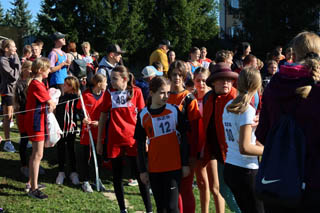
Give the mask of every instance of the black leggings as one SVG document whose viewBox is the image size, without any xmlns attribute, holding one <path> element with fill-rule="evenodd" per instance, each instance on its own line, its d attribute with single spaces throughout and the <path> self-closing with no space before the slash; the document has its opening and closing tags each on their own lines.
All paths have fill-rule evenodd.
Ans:
<svg viewBox="0 0 320 213">
<path fill-rule="evenodd" d="M 172 213 L 179 213 L 180 211 L 178 207 L 179 189 L 182 176 L 181 170 L 176 170 L 174 171 L 158 173 L 150 173 L 149 176 L 151 186 L 154 197 L 156 204 L 158 213 L 165 213 L 163 212 Z"/>
<path fill-rule="evenodd" d="M 28 165 L 27 160 L 27 146 L 29 139 L 27 138 L 23 138 L 27 136 L 27 133 L 21 133 L 20 136 L 21 137 L 20 142 L 19 151 L 21 163 L 22 167 L 26 167 Z"/>
<path fill-rule="evenodd" d="M 229 187 L 234 195 L 235 198 L 240 209 L 243 213 L 263 213 L 264 209 L 262 201 L 258 200 L 255 194 L 255 180 L 258 169 L 249 169 L 233 165 L 226 163 L 224 170 L 224 179 L 226 183 Z"/>
<path fill-rule="evenodd" d="M 91 158 L 90 155 L 90 149 L 89 145 L 81 145 L 81 158 L 80 173 L 80 177 L 81 181 L 85 182 L 90 180 L 90 167 L 92 161 L 93 163 L 93 154 L 91 154 Z M 102 159 L 101 155 L 95 155 L 97 156 L 97 160 L 99 175 L 101 174 L 101 165 Z M 91 151 L 92 153 L 92 149 Z M 90 159 L 89 161 L 89 157 Z M 95 175 L 95 172 L 94 173 Z"/>
<path fill-rule="evenodd" d="M 122 210 L 126 209 L 124 199 L 124 192 L 122 180 L 122 173 L 123 165 L 122 167 L 123 157 L 117 157 L 119 158 L 115 158 L 111 159 L 113 176 L 113 181 L 114 189 L 118 203 L 120 210 Z M 138 181 L 139 187 L 140 192 L 146 209 L 146 212 L 152 212 L 152 204 L 151 206 L 149 187 L 142 183 L 140 177 L 137 167 L 136 157 L 128 157 L 129 161 L 135 172 L 135 176 Z"/>
<path fill-rule="evenodd" d="M 76 134 L 68 134 L 67 136 L 60 139 L 57 144 L 58 156 L 59 172 L 64 172 L 65 170 L 64 165 L 65 167 L 65 163 L 66 147 L 67 145 L 68 156 L 69 164 L 71 173 L 76 171 L 76 162 L 74 146 Z"/>
</svg>

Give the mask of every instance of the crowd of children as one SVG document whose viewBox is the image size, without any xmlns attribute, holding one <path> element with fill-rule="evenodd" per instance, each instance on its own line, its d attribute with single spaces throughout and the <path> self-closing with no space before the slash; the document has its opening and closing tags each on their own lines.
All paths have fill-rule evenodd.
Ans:
<svg viewBox="0 0 320 213">
<path fill-rule="evenodd" d="M 77 54 L 75 42 L 69 42 L 67 55 L 62 49 L 66 43 L 64 34 L 58 32 L 53 34 L 54 47 L 47 58 L 41 56 L 43 42 L 34 43 L 23 48 L 23 57 L 19 60 L 14 41 L 9 39 L 1 41 L 0 71 L 1 81 L 0 88 L 4 119 L 4 150 L 14 153 L 15 149 L 10 140 L 10 123 L 15 113 L 21 139 L 19 149 L 21 161 L 21 171 L 28 179 L 26 190 L 31 197 L 42 199 L 49 197 L 42 191 L 46 186 L 38 182 L 38 177 L 43 171 L 40 166 L 48 134 L 47 123 L 47 113 L 54 112 L 62 133 L 61 138 L 56 144 L 58 167 L 56 184 L 62 185 L 66 176 L 65 164 L 67 155 L 70 172 L 68 176 L 74 185 L 79 185 L 81 180 L 83 192 L 94 192 L 91 185 L 90 162 L 93 151 L 98 154 L 98 171 L 104 158 L 109 159 L 112 166 L 113 186 L 121 213 L 127 212 L 124 196 L 123 179 L 123 161 L 125 156 L 129 160 L 132 173 L 137 181 L 146 212 L 153 212 L 150 196 L 151 189 L 155 199 L 157 212 L 174 212 L 195 213 L 196 207 L 193 186 L 195 176 L 200 194 L 200 208 L 203 213 L 209 213 L 210 192 L 213 196 L 216 212 L 225 212 L 226 203 L 233 212 L 297 212 L 303 209 L 313 210 L 319 203 L 319 154 L 316 133 L 319 122 L 317 110 L 319 106 L 320 50 L 320 37 L 314 33 L 302 32 L 295 37 L 283 56 L 279 48 L 269 54 L 269 59 L 264 64 L 255 56 L 251 54 L 251 45 L 246 42 L 240 43 L 235 53 L 228 50 L 221 50 L 217 52 L 215 60 L 206 59 L 207 49 L 194 47 L 190 51 L 189 60 L 185 62 L 177 59 L 168 40 L 163 40 L 150 59 L 151 64 L 142 70 L 142 78 L 135 80 L 134 76 L 123 63 L 121 55 L 125 53 L 117 44 L 107 46 L 107 54 L 98 65 L 98 58 L 90 54 L 90 45 L 87 41 L 82 44 L 84 55 Z M 255 190 L 255 181 L 259 166 L 258 156 L 262 156 L 268 132 L 279 119 L 280 115 L 286 113 L 289 103 L 293 103 L 301 110 L 295 110 L 295 117 L 306 136 L 306 165 L 305 178 L 306 189 L 301 204 L 295 208 L 272 203 L 258 199 Z M 87 75 L 80 78 L 68 68 L 76 65 L 75 60 L 84 60 L 87 67 Z M 60 90 L 61 95 L 57 104 L 52 100 L 48 91 L 50 86 Z M 80 154 L 76 152 L 77 123 L 81 123 L 80 144 Z M 163 57 L 167 52 L 166 65 L 159 61 L 153 61 L 158 53 Z M 26 152 L 29 140 L 32 144 L 32 153 L 28 161 Z M 100 190 L 105 190 L 103 183 L 99 178 Z M 90 139 L 95 145 L 95 151 L 90 143 Z M 78 154 L 81 162 L 76 161 Z M 79 101 L 80 95 L 84 102 Z"/>
</svg>

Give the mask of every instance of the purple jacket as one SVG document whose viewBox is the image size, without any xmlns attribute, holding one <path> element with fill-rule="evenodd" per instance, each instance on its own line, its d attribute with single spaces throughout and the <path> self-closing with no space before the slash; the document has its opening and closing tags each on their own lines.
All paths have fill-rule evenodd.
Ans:
<svg viewBox="0 0 320 213">
<path fill-rule="evenodd" d="M 281 116 L 281 110 L 280 105 L 282 106 L 282 110 L 285 111 L 295 112 L 294 116 L 298 125 L 300 126 L 304 133 L 307 141 L 306 148 L 306 166 L 305 164 L 306 171 L 305 178 L 307 190 L 313 192 L 320 192 L 320 134 L 319 136 L 320 128 L 320 83 L 313 85 L 312 89 L 307 99 L 298 99 L 295 91 L 299 86 L 309 85 L 312 80 L 310 77 L 299 77 L 301 78 L 289 77 L 280 71 L 280 73 L 275 74 L 266 88 L 262 98 L 262 109 L 260 115 L 259 124 L 255 132 L 257 139 L 264 145 L 268 131 L 272 126 L 276 124 Z M 318 199 L 320 200 L 320 195 Z"/>
</svg>

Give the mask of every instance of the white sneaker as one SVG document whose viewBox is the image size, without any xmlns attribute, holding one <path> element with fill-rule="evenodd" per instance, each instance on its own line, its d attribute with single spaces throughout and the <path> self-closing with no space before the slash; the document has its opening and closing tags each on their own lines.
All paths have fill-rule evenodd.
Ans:
<svg viewBox="0 0 320 213">
<path fill-rule="evenodd" d="M 69 177 L 74 185 L 79 185 L 80 183 L 78 175 L 76 172 L 72 172 Z"/>
<path fill-rule="evenodd" d="M 129 179 L 128 182 L 128 186 L 137 186 L 138 185 L 138 181 L 135 179 Z"/>
<path fill-rule="evenodd" d="M 13 128 L 14 126 L 14 121 L 12 119 L 10 123 L 10 128 Z"/>
<path fill-rule="evenodd" d="M 6 141 L 5 145 L 4 146 L 4 150 L 8 152 L 12 152 L 12 153 L 16 152 L 16 151 L 12 143 L 10 142 L 12 141 Z"/>
<path fill-rule="evenodd" d="M 91 186 L 88 181 L 86 181 L 82 184 L 82 188 L 84 192 L 92 193 L 93 191 L 93 190 Z"/>
<path fill-rule="evenodd" d="M 63 184 L 64 180 L 65 176 L 66 177 L 64 172 L 59 172 L 59 173 L 56 179 L 56 184 L 61 185 Z"/>
</svg>

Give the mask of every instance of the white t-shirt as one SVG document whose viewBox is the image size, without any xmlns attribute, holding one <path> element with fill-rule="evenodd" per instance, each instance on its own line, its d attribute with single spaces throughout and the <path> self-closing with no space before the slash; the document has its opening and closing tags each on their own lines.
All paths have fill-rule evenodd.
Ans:
<svg viewBox="0 0 320 213">
<path fill-rule="evenodd" d="M 241 126 L 254 123 L 253 121 L 255 117 L 256 110 L 250 105 L 245 112 L 241 114 L 237 114 L 233 113 L 227 111 L 227 107 L 232 101 L 232 100 L 227 103 L 224 109 L 223 116 L 223 122 L 225 134 L 226 141 L 228 148 L 226 159 L 226 163 L 245 168 L 252 169 L 257 169 L 259 168 L 258 164 L 258 160 L 257 156 L 252 156 L 244 155 L 240 154 L 239 145 L 239 140 L 240 128 Z M 253 129 L 251 136 L 251 144 L 256 144 L 256 138 L 254 133 L 255 129 Z"/>
</svg>

